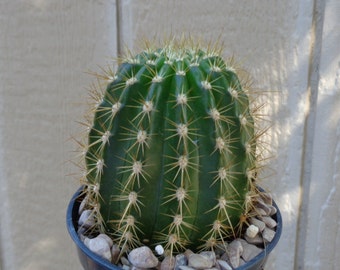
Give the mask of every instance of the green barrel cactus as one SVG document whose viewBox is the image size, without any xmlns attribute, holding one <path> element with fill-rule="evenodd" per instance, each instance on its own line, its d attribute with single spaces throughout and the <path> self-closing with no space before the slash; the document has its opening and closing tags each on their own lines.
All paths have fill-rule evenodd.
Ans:
<svg viewBox="0 0 340 270">
<path fill-rule="evenodd" d="M 182 43 L 170 42 L 160 49 L 147 49 L 142 53 L 124 58 L 119 65 L 116 72 L 108 72 L 103 78 L 107 79 L 106 89 L 102 95 L 96 95 L 95 100 L 94 116 L 88 125 L 88 137 L 85 148 L 86 171 L 84 178 L 87 205 L 93 209 L 93 215 L 100 231 L 106 231 L 123 251 L 142 245 L 154 246 L 160 244 L 167 250 L 175 253 L 186 248 L 199 249 L 213 249 L 218 245 L 224 245 L 226 240 L 239 234 L 252 203 L 252 197 L 257 193 L 255 185 L 258 164 L 257 159 L 257 134 L 254 121 L 254 113 L 249 96 L 249 89 L 243 84 L 234 68 L 220 56 L 220 51 L 214 47 L 203 49 Z"/>
</svg>

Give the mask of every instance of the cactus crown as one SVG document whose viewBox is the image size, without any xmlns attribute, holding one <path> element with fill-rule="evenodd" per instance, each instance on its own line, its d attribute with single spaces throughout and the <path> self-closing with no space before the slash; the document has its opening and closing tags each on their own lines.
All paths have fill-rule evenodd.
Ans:
<svg viewBox="0 0 340 270">
<path fill-rule="evenodd" d="M 253 196 L 257 194 L 255 183 L 258 167 L 257 143 L 259 134 L 254 121 L 255 114 L 248 85 L 240 80 L 238 74 L 229 61 L 223 59 L 217 46 L 211 46 L 205 49 L 183 43 L 170 42 L 160 49 L 148 49 L 137 55 L 124 58 L 119 65 L 116 72 L 108 71 L 100 77 L 99 89 L 105 84 L 106 91 L 92 91 L 95 102 L 93 113 L 94 117 L 88 123 L 87 140 L 84 144 L 85 164 L 84 180 L 87 204 L 93 211 L 99 229 L 111 235 L 114 241 L 124 250 L 128 250 L 136 246 L 161 244 L 172 253 L 189 247 L 194 248 L 212 249 L 219 245 L 223 245 L 228 237 L 236 236 L 241 232 L 244 219 L 249 213 Z"/>
</svg>

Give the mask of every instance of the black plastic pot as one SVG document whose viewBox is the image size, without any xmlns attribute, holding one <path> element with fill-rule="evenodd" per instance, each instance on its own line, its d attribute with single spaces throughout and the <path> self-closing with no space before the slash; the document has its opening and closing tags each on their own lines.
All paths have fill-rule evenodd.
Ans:
<svg viewBox="0 0 340 270">
<path fill-rule="evenodd" d="M 79 215 L 78 214 L 78 210 L 81 202 L 81 198 L 79 198 L 82 188 L 80 188 L 73 196 L 69 204 L 67 211 L 66 221 L 68 230 L 71 237 L 76 245 L 79 259 L 84 269 L 85 270 L 122 270 L 121 268 L 111 263 L 90 251 L 80 239 L 77 233 Z M 280 211 L 275 202 L 273 202 L 274 207 L 277 208 L 277 213 L 273 217 L 277 222 L 276 233 L 274 238 L 271 243 L 267 244 L 264 250 L 258 255 L 248 262 L 242 266 L 237 268 L 237 270 L 259 270 L 263 269 L 269 254 L 277 244 L 281 235 L 282 229 L 282 219 Z"/>
</svg>

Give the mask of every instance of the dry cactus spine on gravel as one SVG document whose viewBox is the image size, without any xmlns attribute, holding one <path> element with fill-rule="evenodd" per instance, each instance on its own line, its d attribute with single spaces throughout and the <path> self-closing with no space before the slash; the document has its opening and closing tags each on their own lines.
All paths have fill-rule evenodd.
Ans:
<svg viewBox="0 0 340 270">
<path fill-rule="evenodd" d="M 144 51 L 135 55 L 131 53 L 119 60 L 116 72 L 111 67 L 102 74 L 96 74 L 99 82 L 93 85 L 90 96 L 94 102 L 84 124 L 86 128 L 86 138 L 77 142 L 82 147 L 84 170 L 83 179 L 85 198 L 84 203 L 89 212 L 88 217 L 93 221 L 92 232 L 108 234 L 123 253 L 146 244 L 152 248 L 161 244 L 167 254 L 176 254 L 189 248 L 193 250 L 211 250 L 225 246 L 227 240 L 237 238 L 243 233 L 254 208 L 254 203 L 260 195 L 256 187 L 258 172 L 262 166 L 264 148 L 260 139 L 266 129 L 259 128 L 258 121 L 263 117 L 259 111 L 263 105 L 257 103 L 259 92 L 252 90 L 250 81 L 245 72 L 233 66 L 233 59 L 224 60 L 221 47 L 215 44 L 202 47 L 192 41 L 172 39 L 156 49 L 148 43 Z"/>
</svg>

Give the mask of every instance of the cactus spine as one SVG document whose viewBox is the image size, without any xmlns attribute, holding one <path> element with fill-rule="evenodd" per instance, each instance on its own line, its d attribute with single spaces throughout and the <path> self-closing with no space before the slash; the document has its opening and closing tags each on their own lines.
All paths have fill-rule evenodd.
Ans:
<svg viewBox="0 0 340 270">
<path fill-rule="evenodd" d="M 254 114 L 250 104 L 247 86 L 242 84 L 235 70 L 221 57 L 218 49 L 212 48 L 202 50 L 195 46 L 179 45 L 171 42 L 160 49 L 149 49 L 135 56 L 125 58 L 115 73 L 110 72 L 103 77 L 109 80 L 103 95 L 96 96 L 97 102 L 94 111 L 94 118 L 89 123 L 88 140 L 85 147 L 86 172 L 84 178 L 88 205 L 94 209 L 93 213 L 101 230 L 109 233 L 117 244 L 125 251 L 137 246 L 162 244 L 170 253 L 189 248 L 213 249 L 217 245 L 223 244 L 226 239 L 239 233 L 243 221 L 242 217 L 246 216 L 251 204 L 251 197 L 257 192 L 254 183 L 258 166 L 256 150 L 258 134 L 255 129 Z"/>
</svg>

